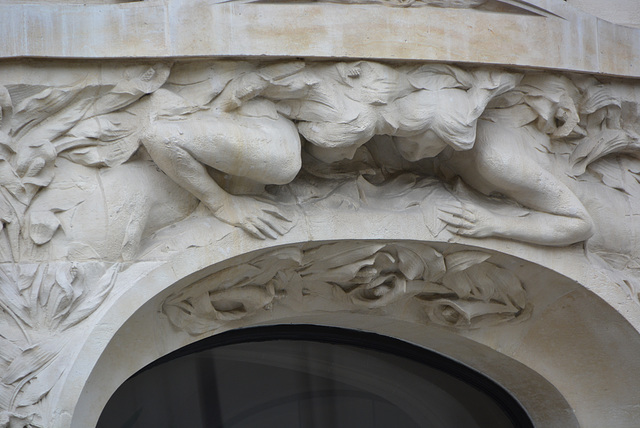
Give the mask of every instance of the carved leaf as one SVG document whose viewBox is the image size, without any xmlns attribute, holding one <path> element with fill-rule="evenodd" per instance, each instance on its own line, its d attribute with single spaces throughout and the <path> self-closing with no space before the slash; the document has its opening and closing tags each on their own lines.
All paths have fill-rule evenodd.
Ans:
<svg viewBox="0 0 640 428">
<path fill-rule="evenodd" d="M 82 89 L 82 85 L 77 85 L 73 87 L 59 88 L 48 88 L 31 97 L 24 100 L 18 105 L 14 112 L 11 123 L 11 134 L 18 138 L 46 119 L 66 106 L 75 98 Z"/>
<path fill-rule="evenodd" d="M 525 308 L 527 301 L 526 291 L 517 276 L 510 271 L 506 269 L 487 263 L 485 268 L 492 270 L 486 274 L 487 280 L 493 283 L 495 291 L 491 298 L 493 300 L 504 304 L 508 306 L 512 306 L 518 310 Z"/>
<path fill-rule="evenodd" d="M 352 280 L 362 281 L 366 281 L 371 279 L 379 274 L 379 270 L 373 267 L 377 258 L 374 254 L 374 256 L 343 265 L 324 270 L 319 275 L 322 281 L 341 284 L 348 283 Z M 318 279 L 318 275 L 303 275 L 303 278 L 310 280 Z M 372 267 L 371 269 L 367 269 L 367 267 Z"/>
<path fill-rule="evenodd" d="M 412 280 L 423 277 L 427 268 L 423 260 L 415 253 L 409 250 L 398 248 L 398 254 L 399 260 L 398 267 L 407 279 Z"/>
<path fill-rule="evenodd" d="M 262 268 L 248 264 L 243 264 L 221 270 L 197 282 L 182 293 L 176 300 L 182 300 L 188 297 L 200 296 L 214 289 L 224 289 L 236 286 L 244 286 L 251 282 L 255 277 L 261 273 Z"/>
<path fill-rule="evenodd" d="M 18 381 L 37 372 L 48 363 L 52 361 L 60 352 L 66 346 L 65 342 L 56 337 L 54 337 L 46 341 L 40 343 L 28 348 L 10 364 L 2 378 L 2 382 L 9 385 Z"/>
<path fill-rule="evenodd" d="M 49 315 L 47 320 L 51 323 L 68 314 L 72 304 L 78 295 L 72 283 L 76 280 L 76 276 L 75 267 L 70 264 L 59 266 L 55 271 L 55 281 L 50 289 L 49 298 L 46 304 L 47 311 Z"/>
<path fill-rule="evenodd" d="M 470 266 L 462 271 L 448 272 L 443 279 L 443 285 L 454 292 L 459 299 L 468 300 L 468 302 L 477 302 L 492 303 L 494 312 L 516 314 L 526 306 L 526 293 L 519 279 L 512 272 L 487 262 Z M 487 308 L 479 303 L 478 308 Z M 465 303 L 467 306 L 472 303 Z"/>
<path fill-rule="evenodd" d="M 93 167 L 97 167 L 106 166 L 106 160 L 104 159 L 96 146 L 90 146 L 91 141 L 84 139 L 74 139 L 72 143 L 78 143 L 79 145 L 83 145 L 87 144 L 88 145 L 66 151 L 60 154 L 60 156 L 73 162 L 82 165 Z"/>
<path fill-rule="evenodd" d="M 481 263 L 489 259 L 491 255 L 484 252 L 474 251 L 461 251 L 455 253 L 449 254 L 445 256 L 445 262 L 448 273 L 453 273 L 463 271 L 474 265 Z"/>
<path fill-rule="evenodd" d="M 473 292 L 473 281 L 468 274 L 464 271 L 458 271 L 456 272 L 448 272 L 444 277 L 442 282 L 445 287 L 449 290 L 453 292 L 457 297 L 462 299 L 466 299 L 471 297 Z"/>
<path fill-rule="evenodd" d="M 241 74 L 255 70 L 255 64 L 244 61 L 217 61 L 212 64 L 203 62 L 188 63 L 178 63 L 172 68 L 171 73 L 167 80 L 167 87 L 192 103 L 196 105 L 202 106 L 208 103 L 221 93 L 230 81 Z"/>
<path fill-rule="evenodd" d="M 12 165 L 5 159 L 0 159 L 0 185 L 4 187 L 14 196 L 19 200 L 24 201 L 24 193 L 25 189 L 22 182 L 16 173 Z"/>
<path fill-rule="evenodd" d="M 303 268 L 300 272 L 301 276 L 305 277 L 316 274 L 321 274 L 332 268 L 348 265 L 370 257 L 386 245 L 374 243 L 355 247 L 352 242 L 341 242 L 339 243 L 325 245 L 306 251 L 303 261 Z"/>
<path fill-rule="evenodd" d="M 598 162 L 589 166 L 589 170 L 595 174 L 606 186 L 628 193 L 629 183 L 626 176 L 626 171 L 622 168 L 619 160 L 613 157 L 602 159 Z"/>
<path fill-rule="evenodd" d="M 52 363 L 48 364 L 45 368 L 39 371 L 25 386 L 17 397 L 15 408 L 24 407 L 36 404 L 46 396 L 50 391 L 62 375 L 65 368 L 65 364 L 59 364 L 57 360 L 53 360 Z"/>
<path fill-rule="evenodd" d="M 128 106 L 144 95 L 157 90 L 167 79 L 169 72 L 169 66 L 161 64 L 147 69 L 144 73 L 129 80 L 124 80 L 120 82 L 106 94 L 102 95 L 92 106 L 87 118 L 71 129 L 66 136 L 55 142 L 58 152 L 64 157 L 82 165 L 98 167 L 105 166 L 112 167 L 125 163 L 139 147 L 137 133 L 141 125 L 138 118 L 130 112 L 113 112 Z"/>
<path fill-rule="evenodd" d="M 131 73 L 135 75 L 129 79 L 125 79 L 121 81 L 112 89 L 106 94 L 100 97 L 96 102 L 92 109 L 91 116 L 96 116 L 115 111 L 125 107 L 136 101 L 142 96 L 153 92 L 162 86 L 168 78 L 171 69 L 170 65 L 160 63 L 150 67 L 141 69 L 137 68 L 132 69 Z"/>
<path fill-rule="evenodd" d="M 123 137 L 131 133 L 134 123 L 130 123 L 137 117 L 130 113 L 112 113 L 93 117 L 83 120 L 67 133 L 68 135 L 80 139 L 92 139 L 102 141 L 113 141 Z M 66 150 L 70 146 L 63 146 L 58 143 L 57 147 L 59 151 Z"/>
<path fill-rule="evenodd" d="M 121 268 L 121 263 L 115 263 L 105 271 L 103 275 L 96 282 L 91 284 L 90 292 L 85 291 L 79 298 L 74 301 L 68 315 L 61 324 L 61 328 L 67 329 L 77 324 L 85 319 L 94 312 L 104 301 L 112 289 L 116 281 Z"/>
<path fill-rule="evenodd" d="M 420 278 L 429 281 L 434 281 L 442 277 L 446 270 L 446 268 L 443 256 L 433 248 L 418 244 L 414 245 L 408 244 L 397 245 L 398 259 L 399 257 L 398 266 L 399 270 L 404 274 L 407 279 L 412 280 Z"/>
<path fill-rule="evenodd" d="M 15 317 L 24 325 L 31 327 L 30 306 L 24 299 L 20 292 L 23 288 L 22 286 L 16 287 L 13 285 L 18 284 L 30 283 L 33 277 L 25 275 L 21 275 L 21 273 L 16 265 L 4 264 L 0 264 L 0 291 L 0 306 L 11 313 Z"/>
<path fill-rule="evenodd" d="M 265 284 L 272 280 L 279 272 L 283 272 L 300 266 L 302 259 L 302 252 L 299 248 L 293 247 L 279 249 L 267 257 L 257 259 L 251 262 L 251 266 L 257 268 L 258 270 L 251 280 L 252 283 L 257 284 Z"/>
<path fill-rule="evenodd" d="M 94 139 L 67 137 L 64 141 L 65 145 L 75 146 L 74 147 L 61 153 L 60 156 L 82 165 L 94 167 L 115 167 L 127 161 L 139 149 L 138 134 L 133 132 L 114 141 L 104 142 Z"/>
<path fill-rule="evenodd" d="M 65 106 L 55 113 L 53 113 L 39 123 L 37 127 L 35 126 L 29 131 L 23 132 L 20 137 L 22 142 L 25 138 L 52 141 L 61 136 L 78 123 L 85 115 L 95 100 L 95 96 L 97 92 L 97 88 L 89 87 L 79 92 L 79 94 L 71 100 L 71 104 Z M 18 153 L 20 150 L 20 144 L 18 144 Z"/>
<path fill-rule="evenodd" d="M 586 115 L 591 114 L 602 108 L 610 106 L 615 106 L 619 108 L 621 107 L 621 98 L 615 94 L 611 85 L 591 85 L 588 86 L 582 102 L 580 112 Z"/>
<path fill-rule="evenodd" d="M 5 336 L 7 330 L 3 330 L 3 334 L 0 337 L 0 368 L 4 369 L 6 367 L 20 355 L 22 351 L 17 345 L 7 338 Z M 4 323 L 0 323 L 0 326 L 5 327 Z"/>
<path fill-rule="evenodd" d="M 605 129 L 597 133 L 590 133 L 588 137 L 581 139 L 570 156 L 570 162 L 573 164 L 571 173 L 576 176 L 583 174 L 588 166 L 595 161 L 609 154 L 630 151 L 636 151 L 640 149 L 640 142 L 630 134 L 620 129 Z"/>
</svg>

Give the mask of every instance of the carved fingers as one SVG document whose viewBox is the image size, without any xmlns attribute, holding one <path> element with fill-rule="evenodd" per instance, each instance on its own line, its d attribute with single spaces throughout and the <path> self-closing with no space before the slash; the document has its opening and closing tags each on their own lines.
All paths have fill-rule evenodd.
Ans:
<svg viewBox="0 0 640 428">
<path fill-rule="evenodd" d="M 471 207 L 458 201 L 442 204 L 438 209 L 438 218 L 446 223 L 446 229 L 451 233 L 463 236 L 467 236 L 479 238 L 492 235 L 494 231 L 491 222 L 492 214 L 483 208 L 475 206 Z"/>
<path fill-rule="evenodd" d="M 282 214 L 277 207 L 268 203 L 249 197 L 239 196 L 234 196 L 232 202 L 224 206 L 214 213 L 217 218 L 229 224 L 239 227 L 257 239 L 276 239 L 289 231 L 293 225 L 291 221 Z"/>
</svg>

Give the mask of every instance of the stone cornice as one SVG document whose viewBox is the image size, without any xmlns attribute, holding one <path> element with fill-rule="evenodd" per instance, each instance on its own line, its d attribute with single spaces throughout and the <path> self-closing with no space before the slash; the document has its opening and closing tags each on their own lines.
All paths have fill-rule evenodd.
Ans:
<svg viewBox="0 0 640 428">
<path fill-rule="evenodd" d="M 328 3 L 263 3 L 195 1 L 172 0 L 136 2 L 105 5 L 53 4 L 0 4 L 0 38 L 5 41 L 0 46 L 0 58 L 160 58 L 219 58 L 252 57 L 360 58 L 386 60 L 448 61 L 555 69 L 633 77 L 640 77 L 640 30 L 612 24 L 579 11 L 559 1 L 528 0 L 509 14 L 484 10 L 429 7 L 400 8 L 374 4 L 366 5 Z"/>
</svg>

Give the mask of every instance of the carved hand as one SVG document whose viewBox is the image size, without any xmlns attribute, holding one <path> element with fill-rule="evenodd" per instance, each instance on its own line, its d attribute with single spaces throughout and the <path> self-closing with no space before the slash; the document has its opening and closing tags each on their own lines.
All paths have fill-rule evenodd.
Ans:
<svg viewBox="0 0 640 428">
<path fill-rule="evenodd" d="M 479 206 L 468 207 L 467 205 L 457 201 L 444 204 L 439 208 L 439 213 L 438 218 L 447 224 L 445 229 L 454 234 L 478 238 L 488 237 L 496 234 L 497 222 L 497 215 L 492 213 L 486 209 Z"/>
<path fill-rule="evenodd" d="M 221 207 L 214 211 L 214 216 L 225 223 L 242 228 L 253 237 L 263 240 L 267 238 L 274 239 L 288 232 L 293 225 L 290 220 L 285 217 L 276 206 L 253 198 L 245 196 L 229 195 L 229 197 Z"/>
</svg>

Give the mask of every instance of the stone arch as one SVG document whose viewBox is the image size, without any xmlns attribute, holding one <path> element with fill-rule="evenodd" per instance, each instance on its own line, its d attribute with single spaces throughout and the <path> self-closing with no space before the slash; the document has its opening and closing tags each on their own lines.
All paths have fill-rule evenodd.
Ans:
<svg viewBox="0 0 640 428">
<path fill-rule="evenodd" d="M 573 280 L 543 266 L 495 251 L 466 245 L 388 240 L 341 240 L 288 244 L 240 254 L 211 263 L 211 254 L 176 258 L 139 279 L 102 312 L 58 391 L 59 421 L 74 427 L 93 426 L 110 396 L 123 381 L 151 362 L 194 341 L 225 331 L 252 326 L 287 324 L 312 324 L 366 331 L 392 337 L 438 352 L 489 376 L 518 399 L 538 426 L 597 426 L 618 411 L 624 400 L 632 402 L 639 389 L 626 374 L 639 368 L 636 356 L 640 346 L 633 329 L 613 308 Z M 203 295 L 209 296 L 209 306 L 184 312 L 191 296 L 201 301 Z M 368 283 L 384 287 L 372 293 Z M 376 277 L 376 273 L 388 276 L 384 281 Z"/>
</svg>

